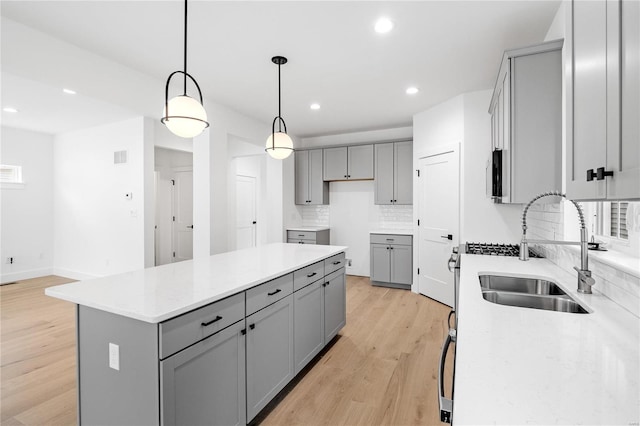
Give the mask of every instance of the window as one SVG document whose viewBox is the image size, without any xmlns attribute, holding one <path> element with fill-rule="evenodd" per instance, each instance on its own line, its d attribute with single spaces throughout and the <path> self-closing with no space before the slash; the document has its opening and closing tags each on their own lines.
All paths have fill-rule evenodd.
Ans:
<svg viewBox="0 0 640 426">
<path fill-rule="evenodd" d="M 0 183 L 22 183 L 22 170 L 21 166 L 13 165 L 0 165 Z"/>
<path fill-rule="evenodd" d="M 628 232 L 626 224 L 626 213 L 629 203 L 622 201 L 606 202 L 596 203 L 595 207 L 593 224 L 594 226 L 593 233 L 597 235 L 623 240 L 628 240 Z"/>
</svg>

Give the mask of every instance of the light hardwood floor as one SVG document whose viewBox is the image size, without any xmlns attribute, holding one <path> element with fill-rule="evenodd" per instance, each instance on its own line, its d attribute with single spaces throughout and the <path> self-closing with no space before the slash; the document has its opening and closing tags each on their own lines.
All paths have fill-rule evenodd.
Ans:
<svg viewBox="0 0 640 426">
<path fill-rule="evenodd" d="M 422 296 L 406 291 L 371 286 L 368 278 L 348 276 L 347 281 L 347 324 L 333 343 L 261 413 L 255 423 L 273 425 L 440 425 L 437 399 L 437 373 L 440 348 L 448 328 L 446 322 L 449 308 Z M 76 422 L 75 305 L 44 296 L 44 288 L 70 281 L 64 278 L 49 276 L 0 287 L 1 309 L 1 327 L 0 372 L 1 382 L 1 425 L 70 425 Z"/>
</svg>

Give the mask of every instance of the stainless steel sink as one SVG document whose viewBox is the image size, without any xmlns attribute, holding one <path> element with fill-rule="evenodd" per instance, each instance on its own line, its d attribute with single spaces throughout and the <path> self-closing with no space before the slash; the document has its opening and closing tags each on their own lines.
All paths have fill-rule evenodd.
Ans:
<svg viewBox="0 0 640 426">
<path fill-rule="evenodd" d="M 483 290 L 482 293 L 484 299 L 490 302 L 503 305 L 563 312 L 586 314 L 590 313 L 579 304 L 567 296 L 543 295 L 487 290 Z"/>
<path fill-rule="evenodd" d="M 553 282 L 542 279 L 509 276 L 489 275 L 479 275 L 480 283 L 483 290 L 492 290 L 541 295 L 553 295 L 566 296 L 565 292 Z"/>
</svg>

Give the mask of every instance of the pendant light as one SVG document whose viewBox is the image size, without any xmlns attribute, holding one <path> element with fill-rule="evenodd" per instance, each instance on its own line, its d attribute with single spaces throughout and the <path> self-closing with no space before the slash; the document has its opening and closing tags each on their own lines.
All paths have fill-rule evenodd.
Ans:
<svg viewBox="0 0 640 426">
<path fill-rule="evenodd" d="M 185 138 L 191 138 L 201 134 L 203 130 L 209 126 L 206 112 L 203 106 L 203 100 L 201 91 L 199 86 L 195 79 L 187 72 L 187 0 L 184 0 L 184 70 L 171 73 L 167 80 L 165 90 L 165 105 L 161 122 L 166 125 L 169 130 L 176 135 Z M 168 100 L 170 81 L 175 74 L 182 74 L 184 77 L 183 90 L 183 94 Z M 199 97 L 199 101 L 187 95 L 187 77 L 191 80 L 197 88 Z"/>
<path fill-rule="evenodd" d="M 287 133 L 285 120 L 281 116 L 281 88 L 280 67 L 287 63 L 287 58 L 280 56 L 276 56 L 272 58 L 272 62 L 278 66 L 278 116 L 275 117 L 272 124 L 272 132 L 266 142 L 265 152 L 266 150 L 272 158 L 279 159 L 286 159 L 293 151 L 293 144 L 291 139 Z M 275 130 L 276 122 L 278 122 L 278 131 Z"/>
</svg>

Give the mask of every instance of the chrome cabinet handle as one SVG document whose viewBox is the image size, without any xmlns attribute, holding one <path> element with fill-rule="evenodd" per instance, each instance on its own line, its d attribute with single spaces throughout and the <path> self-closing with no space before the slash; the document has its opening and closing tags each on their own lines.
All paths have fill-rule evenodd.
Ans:
<svg viewBox="0 0 640 426">
<path fill-rule="evenodd" d="M 451 423 L 453 400 L 445 398 L 444 393 L 444 382 L 443 378 L 445 365 L 446 356 L 449 347 L 452 341 L 452 337 L 449 333 L 442 348 L 439 364 L 438 384 L 439 392 L 439 400 L 440 420 L 444 423 Z"/>
</svg>

